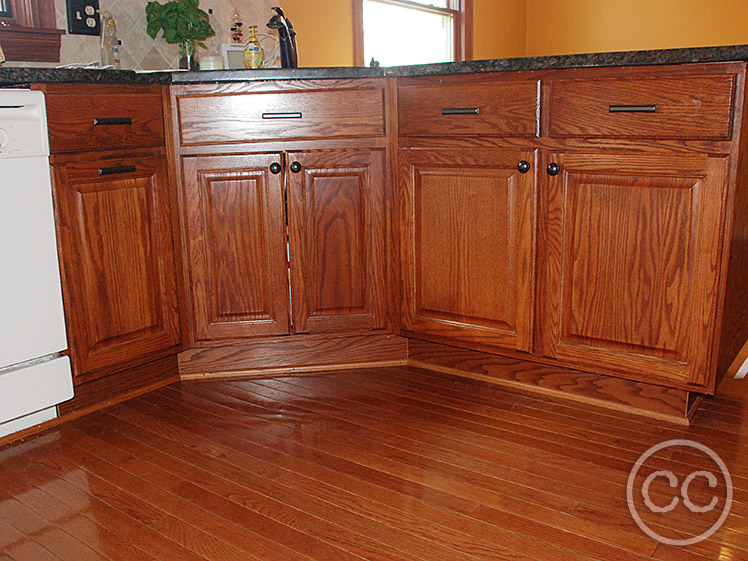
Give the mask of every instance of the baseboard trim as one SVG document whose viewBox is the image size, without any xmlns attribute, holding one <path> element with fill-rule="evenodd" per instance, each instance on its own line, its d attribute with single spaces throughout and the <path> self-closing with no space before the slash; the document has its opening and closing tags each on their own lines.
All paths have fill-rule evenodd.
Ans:
<svg viewBox="0 0 748 561">
<path fill-rule="evenodd" d="M 184 374 L 180 376 L 181 381 L 192 380 L 208 380 L 253 377 L 269 377 L 295 374 L 312 373 L 347 370 L 370 368 L 377 368 L 407 366 L 410 361 L 403 359 L 399 360 L 335 364 L 328 364 L 312 366 L 283 367 L 275 368 L 265 368 L 250 370 L 245 370 Z"/>
</svg>

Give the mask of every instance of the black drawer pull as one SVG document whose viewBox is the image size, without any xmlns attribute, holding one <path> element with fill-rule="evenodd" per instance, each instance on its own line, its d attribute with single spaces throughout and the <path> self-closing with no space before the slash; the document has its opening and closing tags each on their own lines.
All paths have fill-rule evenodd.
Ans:
<svg viewBox="0 0 748 561">
<path fill-rule="evenodd" d="M 97 169 L 100 176 L 107 175 L 119 174 L 132 173 L 137 171 L 136 165 L 126 165 L 122 166 L 117 166 L 102 168 Z"/>
<path fill-rule="evenodd" d="M 609 105 L 609 113 L 657 113 L 657 105 Z"/>
<path fill-rule="evenodd" d="M 478 107 L 468 107 L 464 108 L 456 107 L 454 108 L 442 108 L 441 112 L 443 116 L 444 115 L 478 115 L 480 111 Z"/>
<path fill-rule="evenodd" d="M 262 119 L 302 119 L 302 112 L 266 112 L 262 114 Z"/>
<path fill-rule="evenodd" d="M 132 118 L 128 117 L 126 118 L 94 118 L 94 126 L 105 125 L 132 125 Z"/>
</svg>

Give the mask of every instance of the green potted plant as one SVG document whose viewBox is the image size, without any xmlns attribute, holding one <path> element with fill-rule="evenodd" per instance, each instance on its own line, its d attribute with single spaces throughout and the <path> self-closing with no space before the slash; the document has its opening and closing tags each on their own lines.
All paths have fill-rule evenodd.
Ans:
<svg viewBox="0 0 748 561">
<path fill-rule="evenodd" d="M 171 0 L 163 4 L 153 0 L 146 5 L 147 33 L 154 39 L 162 29 L 164 40 L 168 43 L 177 43 L 179 47 L 180 61 L 179 67 L 191 70 L 198 70 L 196 55 L 197 46 L 207 47 L 202 41 L 216 33 L 210 24 L 208 14 L 199 7 L 199 0 Z"/>
</svg>

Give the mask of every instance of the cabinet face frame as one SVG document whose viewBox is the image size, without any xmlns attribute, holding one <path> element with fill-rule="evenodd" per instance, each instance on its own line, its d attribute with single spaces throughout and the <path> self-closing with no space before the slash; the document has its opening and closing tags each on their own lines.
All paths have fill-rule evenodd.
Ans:
<svg viewBox="0 0 748 561">
<path fill-rule="evenodd" d="M 149 354 L 162 352 L 179 344 L 180 338 L 167 166 L 165 158 L 160 155 L 131 157 L 89 153 L 65 163 L 52 166 L 61 237 L 61 259 L 67 294 L 66 313 L 75 375 L 126 364 Z M 99 169 L 134 165 L 136 172 L 100 176 Z M 116 281 L 102 276 L 103 271 L 124 276 L 118 283 L 127 285 L 125 289 L 113 287 Z M 126 237 L 131 243 L 123 244 Z"/>
<path fill-rule="evenodd" d="M 398 196 L 400 233 L 401 291 L 401 321 L 404 332 L 436 340 L 450 339 L 463 343 L 527 352 L 531 351 L 534 314 L 535 206 L 535 180 L 536 158 L 533 150 L 444 148 L 437 150 L 399 150 Z M 496 239 L 487 239 L 476 228 L 495 227 Z M 522 173 L 517 169 L 520 161 L 531 162 L 531 172 Z M 503 295 L 498 277 L 502 277 L 509 289 Z M 470 201 L 478 202 L 480 208 L 470 208 Z M 496 224 L 490 211 L 497 211 Z M 447 225 L 454 231 L 446 232 Z"/>
</svg>

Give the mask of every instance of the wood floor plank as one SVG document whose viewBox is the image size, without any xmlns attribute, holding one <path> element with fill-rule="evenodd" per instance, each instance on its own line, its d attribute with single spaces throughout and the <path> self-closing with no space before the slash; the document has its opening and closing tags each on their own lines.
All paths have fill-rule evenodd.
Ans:
<svg viewBox="0 0 748 561">
<path fill-rule="evenodd" d="M 35 437 L 0 448 L 0 561 L 549 561 L 735 561 L 748 558 L 748 428 L 746 391 L 733 382 L 727 394 L 706 402 L 690 427 L 683 427 L 483 383 L 407 367 L 386 368 L 177 383 L 66 424 Z M 652 445 L 673 438 L 692 439 L 714 448 L 734 474 L 734 506 L 723 526 L 708 539 L 684 548 L 661 544 L 645 535 L 632 519 L 624 496 L 629 472 L 639 455 Z M 667 449 L 650 460 L 654 469 L 668 469 L 682 479 L 699 465 L 698 454 Z M 662 532 L 680 529 L 689 521 L 683 513 L 667 517 L 642 513 L 646 522 Z M 691 496 L 704 504 L 709 491 L 704 485 Z M 669 496 L 664 488 L 653 495 L 664 503 Z"/>
</svg>

